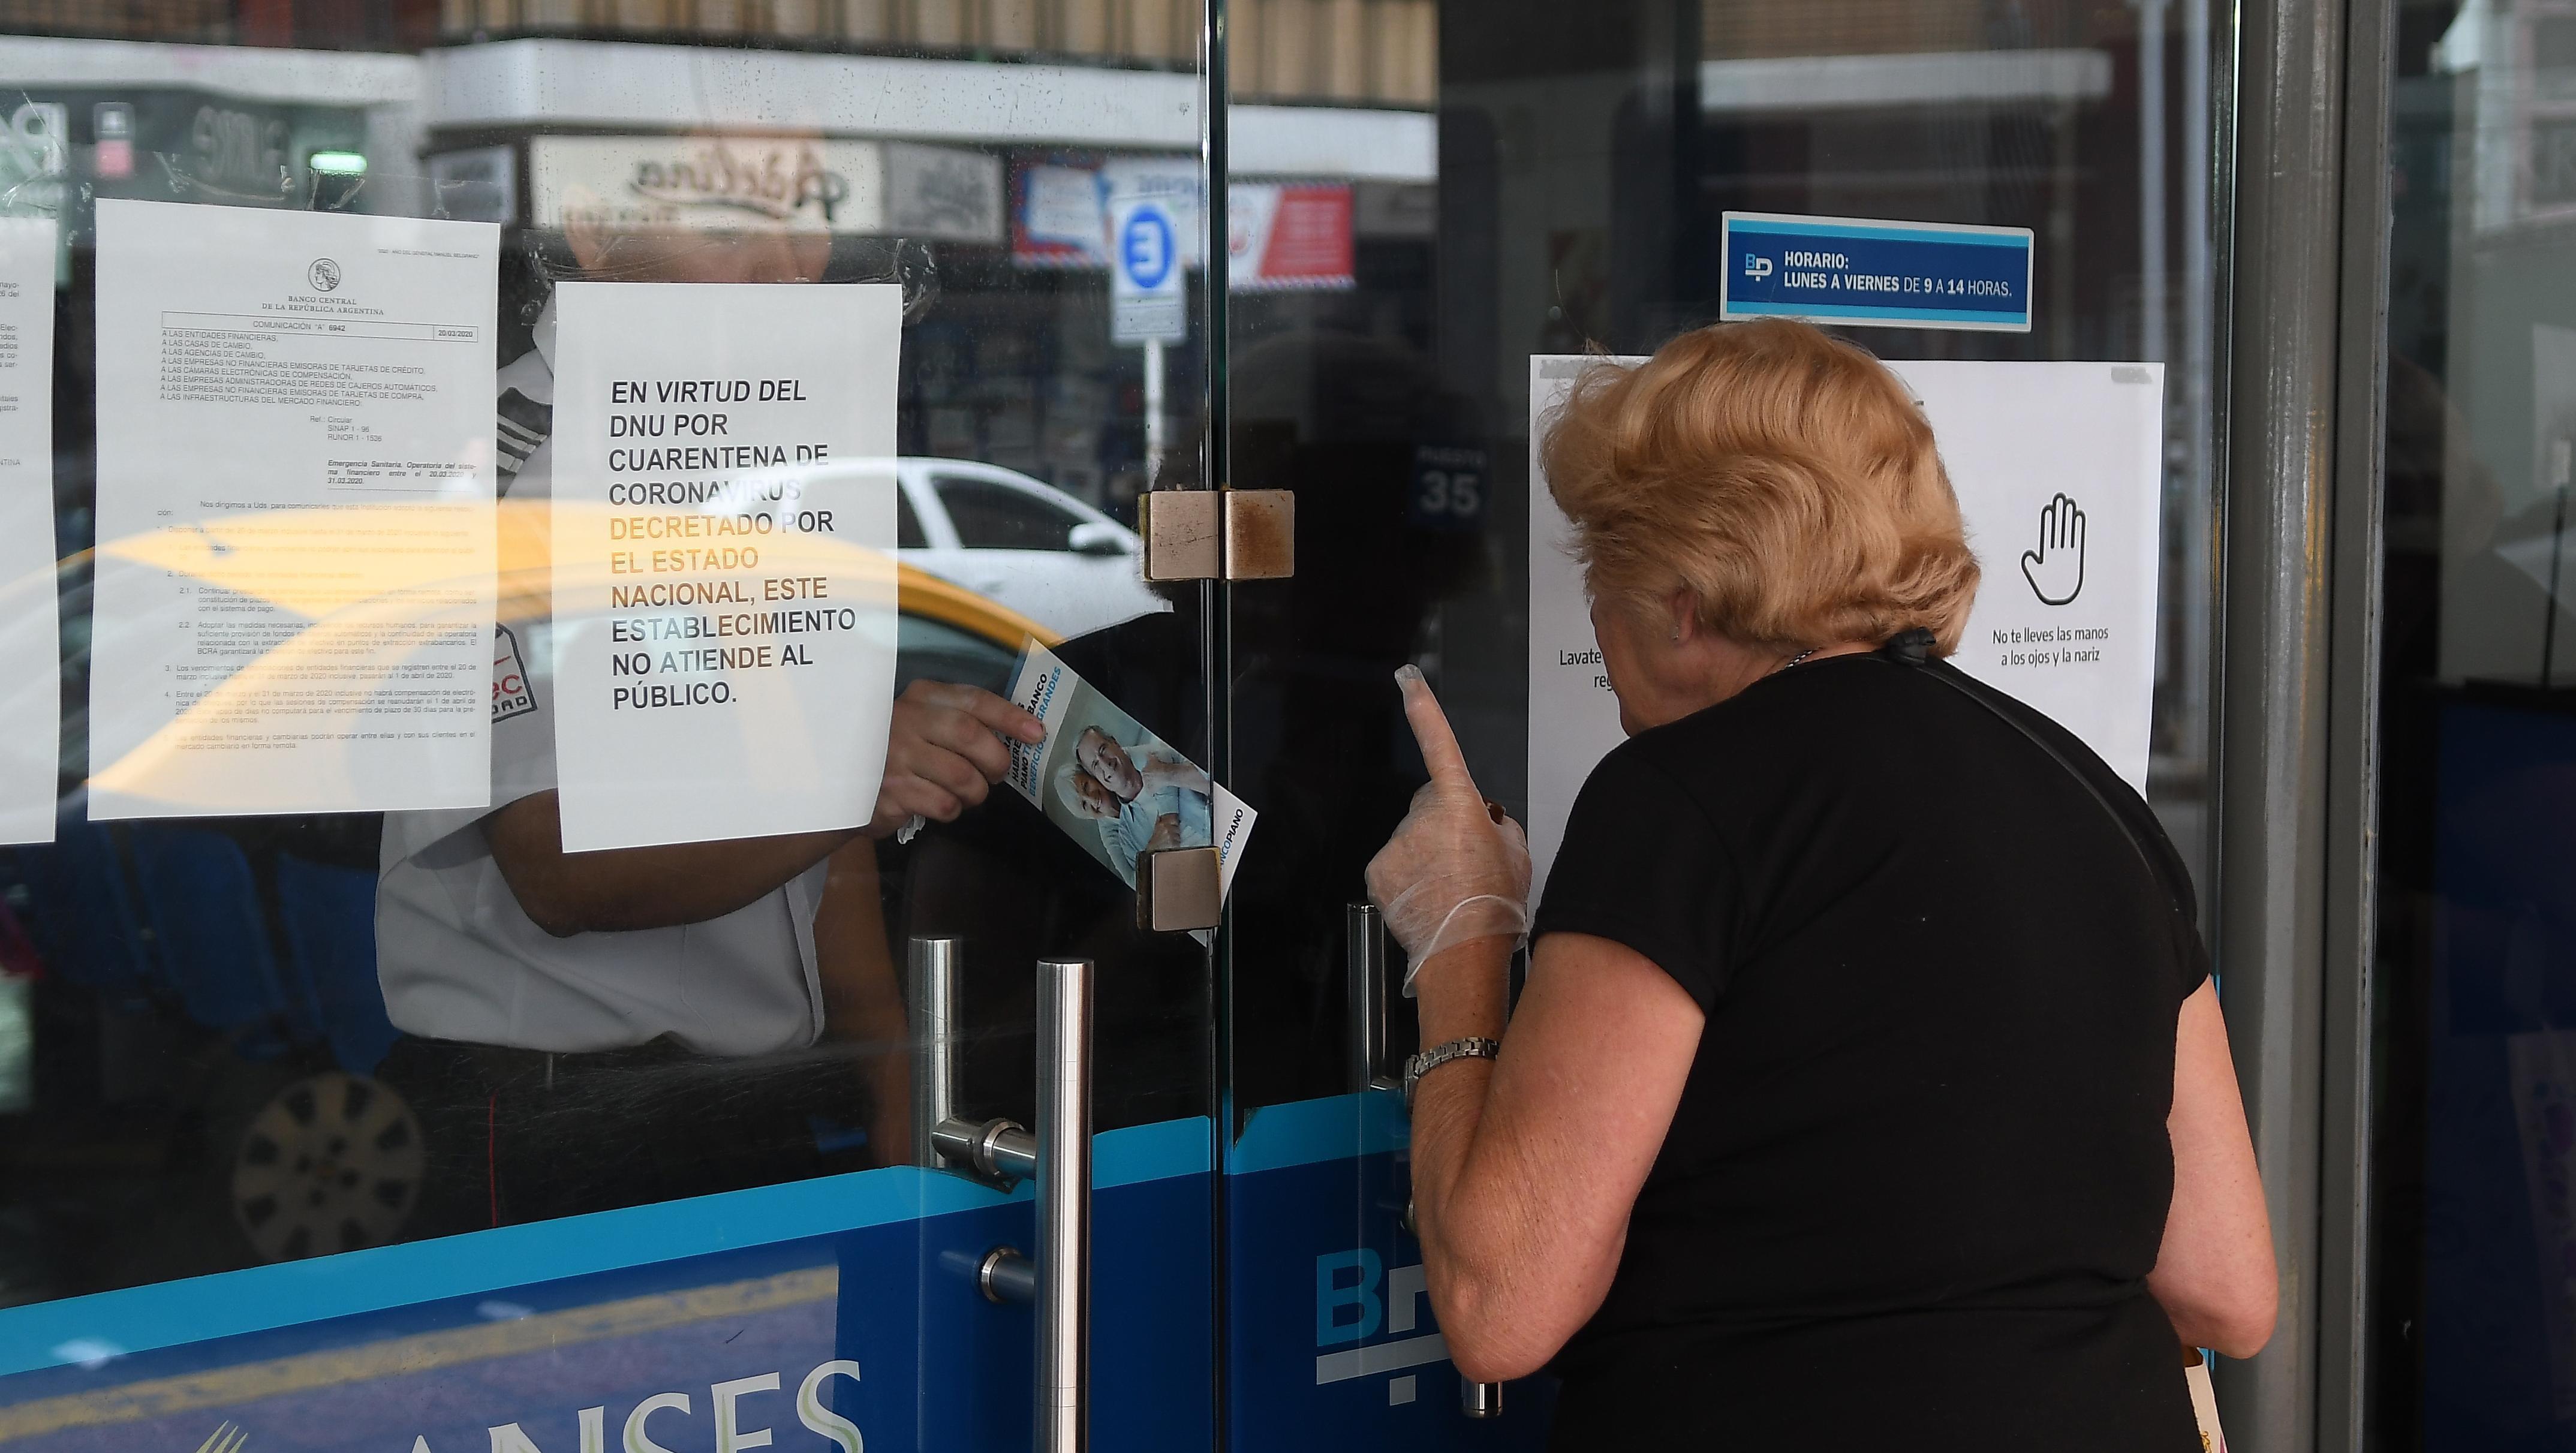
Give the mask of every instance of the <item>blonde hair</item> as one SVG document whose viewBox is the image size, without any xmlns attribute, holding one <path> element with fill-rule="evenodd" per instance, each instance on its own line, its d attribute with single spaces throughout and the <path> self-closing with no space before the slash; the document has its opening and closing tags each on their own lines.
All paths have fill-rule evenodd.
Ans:
<svg viewBox="0 0 2576 1453">
<path fill-rule="evenodd" d="M 1676 590 L 1689 594 L 1701 624 L 1744 644 L 1792 650 L 1849 641 L 1881 641 L 1915 627 L 1930 629 L 1943 656 L 1957 649 L 1980 575 L 1928 424 L 1904 386 L 1869 352 L 1799 321 L 1770 319 L 1706 327 L 1675 337 L 1640 367 L 1601 364 L 1581 379 L 1547 428 L 1542 448 L 1549 490 L 1574 527 L 1575 549 L 1596 599 L 1645 614 Z"/>
</svg>

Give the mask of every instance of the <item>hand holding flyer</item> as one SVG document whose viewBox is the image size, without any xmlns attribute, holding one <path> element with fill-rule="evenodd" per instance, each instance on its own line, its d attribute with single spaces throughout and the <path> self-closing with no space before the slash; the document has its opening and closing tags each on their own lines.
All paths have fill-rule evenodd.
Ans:
<svg viewBox="0 0 2576 1453">
<path fill-rule="evenodd" d="M 1150 732 L 1036 641 L 1030 641 L 1015 672 L 1011 699 L 1045 723 L 1046 737 L 1035 745 L 1009 741 L 1011 765 L 1006 781 L 1092 856 L 1133 888 L 1142 853 L 1212 845 L 1219 850 L 1219 893 L 1229 890 L 1234 868 L 1258 815 L 1199 766 Z"/>
</svg>

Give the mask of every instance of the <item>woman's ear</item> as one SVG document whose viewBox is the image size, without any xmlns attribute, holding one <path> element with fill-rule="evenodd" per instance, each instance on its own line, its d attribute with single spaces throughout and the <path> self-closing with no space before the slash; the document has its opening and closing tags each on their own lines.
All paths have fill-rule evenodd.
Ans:
<svg viewBox="0 0 2576 1453">
<path fill-rule="evenodd" d="M 1695 599 L 1686 591 L 1676 590 L 1668 595 L 1665 603 L 1667 612 L 1670 644 L 1680 645 L 1701 634 Z"/>
</svg>

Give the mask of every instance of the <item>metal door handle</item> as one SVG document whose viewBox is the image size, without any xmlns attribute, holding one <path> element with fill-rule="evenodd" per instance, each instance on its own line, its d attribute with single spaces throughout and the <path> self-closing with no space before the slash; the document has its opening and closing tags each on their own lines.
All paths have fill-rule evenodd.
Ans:
<svg viewBox="0 0 2576 1453">
<path fill-rule="evenodd" d="M 921 1164 L 964 1168 L 1005 1184 L 1029 1176 L 1036 1180 L 1037 1255 L 1027 1259 L 1011 1248 L 997 1246 L 984 1257 L 976 1275 L 980 1291 L 996 1302 L 1034 1299 L 1038 1325 L 1035 1387 L 1037 1443 L 1042 1453 L 1084 1453 L 1088 1446 L 1087 1397 L 1089 1364 L 1091 1135 L 1090 1058 L 1093 1024 L 1093 963 L 1087 959 L 1041 960 L 1037 966 L 1037 1130 L 1033 1133 L 1004 1118 L 976 1124 L 953 1114 L 953 1022 L 957 940 L 913 939 L 910 956 L 919 1024 L 940 1029 L 938 1045 L 916 1040 L 915 1129 Z M 923 1071 L 936 1073 L 937 1083 L 925 1086 Z"/>
<path fill-rule="evenodd" d="M 1381 911 L 1371 903 L 1346 904 L 1346 991 L 1348 1031 L 1348 1081 L 1350 1093 L 1400 1089 L 1400 1081 L 1386 1073 L 1386 942 Z"/>
<path fill-rule="evenodd" d="M 1093 964 L 1089 959 L 1043 960 L 1038 965 L 1038 1029 L 1040 1048 L 1036 1176 L 1039 1232 L 1038 1448 L 1047 1453 L 1082 1453 L 1089 1443 L 1084 1401 L 1087 1392 L 1090 1285 L 1091 1098 L 1089 1065 L 1093 1023 Z"/>
<path fill-rule="evenodd" d="M 952 1117 L 955 1076 L 956 993 L 962 942 L 956 938 L 913 937 L 908 943 L 907 982 L 912 1034 L 911 1152 L 914 1165 L 935 1170 L 947 1164 L 937 1145 L 937 1130 Z"/>
<path fill-rule="evenodd" d="M 1346 984 L 1349 1031 L 1349 1084 L 1352 1093 L 1401 1089 L 1400 1081 L 1381 1072 L 1386 1060 L 1386 943 L 1381 911 L 1371 903 L 1346 904 Z M 1469 1418 L 1483 1419 L 1501 1416 L 1503 1385 L 1462 1381 L 1460 1390 L 1461 1412 Z M 1412 1204 L 1408 1199 L 1403 1224 L 1408 1234 L 1416 1234 Z"/>
</svg>

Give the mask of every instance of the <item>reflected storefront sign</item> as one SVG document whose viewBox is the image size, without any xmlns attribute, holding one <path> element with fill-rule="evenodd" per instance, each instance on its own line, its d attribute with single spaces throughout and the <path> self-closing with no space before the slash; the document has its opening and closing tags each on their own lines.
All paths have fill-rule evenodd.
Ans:
<svg viewBox="0 0 2576 1453">
<path fill-rule="evenodd" d="M 1184 265 L 1196 270 L 1203 262 L 1197 174 L 1188 158 L 1127 158 L 1088 164 L 1059 159 L 1023 161 L 1012 173 L 1011 247 L 1015 264 L 1032 269 L 1109 269 L 1109 222 L 1120 202 L 1155 198 L 1172 214 Z M 1346 182 L 1237 181 L 1228 187 L 1229 287 L 1236 292 L 1347 289 L 1355 286 L 1354 187 Z"/>
<path fill-rule="evenodd" d="M 999 244 L 1003 236 L 1001 159 L 972 149 L 848 139 L 626 136 L 622 137 L 538 137 L 529 141 L 529 188 L 534 223 L 551 229 L 581 223 L 619 229 L 765 230 L 864 235 L 896 234 L 928 240 Z"/>
</svg>

